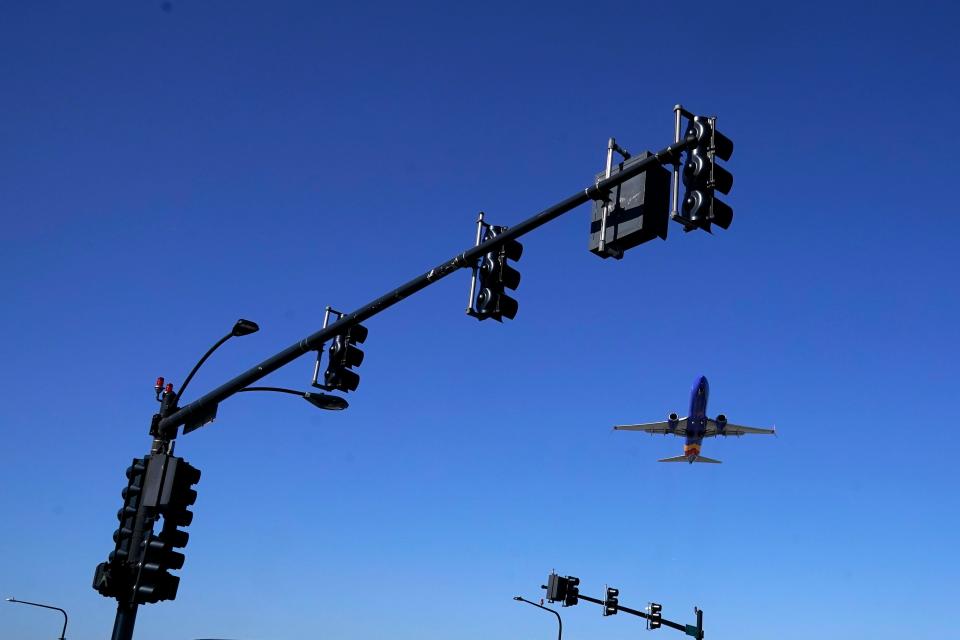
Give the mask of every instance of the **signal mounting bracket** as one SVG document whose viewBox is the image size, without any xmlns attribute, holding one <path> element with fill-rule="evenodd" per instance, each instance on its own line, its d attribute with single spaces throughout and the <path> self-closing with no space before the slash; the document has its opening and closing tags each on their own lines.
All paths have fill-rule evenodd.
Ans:
<svg viewBox="0 0 960 640">
<path fill-rule="evenodd" d="M 334 389 L 326 385 L 321 384 L 319 380 L 322 358 L 325 348 L 326 343 L 322 343 L 317 350 L 317 356 L 314 368 L 312 383 L 311 384 L 313 387 L 329 391 Z M 343 317 L 346 313 L 335 310 L 329 304 L 325 309 L 322 328 L 326 329 L 329 325 L 331 314 L 336 314 L 336 321 Z"/>
<path fill-rule="evenodd" d="M 607 246 L 607 240 L 606 236 L 607 228 L 607 219 L 610 208 L 609 197 L 608 192 L 601 207 L 600 234 L 598 250 L 599 255 L 612 257 L 619 260 L 623 258 L 623 250 L 616 248 Z M 610 179 L 612 172 L 612 167 L 613 153 L 616 152 L 622 157 L 623 161 L 629 160 L 631 155 L 627 150 L 618 145 L 613 137 L 608 138 L 605 171 L 605 179 Z"/>
</svg>

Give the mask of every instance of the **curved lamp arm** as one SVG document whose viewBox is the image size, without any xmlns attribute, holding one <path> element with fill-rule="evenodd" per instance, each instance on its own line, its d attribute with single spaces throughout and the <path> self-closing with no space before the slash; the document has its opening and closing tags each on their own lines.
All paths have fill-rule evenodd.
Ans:
<svg viewBox="0 0 960 640">
<path fill-rule="evenodd" d="M 557 617 L 558 623 L 558 640 L 562 640 L 562 620 L 560 614 L 555 610 L 536 603 L 525 599 L 520 596 L 514 596 L 514 600 L 527 603 L 543 610 L 548 611 L 552 613 Z"/>
<path fill-rule="evenodd" d="M 341 410 L 346 409 L 349 405 L 347 401 L 341 397 L 320 393 L 316 393 L 276 387 L 246 387 L 237 392 L 246 392 L 261 391 L 283 393 L 301 397 L 318 408 L 328 410 Z"/>
<path fill-rule="evenodd" d="M 53 606 L 27 601 L 18 600 L 13 597 L 9 597 L 5 599 L 9 602 L 27 604 L 33 606 L 56 610 L 61 612 L 64 617 L 64 622 L 61 634 L 60 640 L 65 640 L 65 631 L 67 626 L 68 618 L 66 611 L 61 608 Z"/>
<path fill-rule="evenodd" d="M 223 344 L 232 337 L 246 335 L 258 331 L 259 327 L 255 322 L 243 319 L 239 319 L 230 332 L 215 343 L 201 358 L 195 365 L 186 378 L 177 393 L 177 399 L 182 398 L 184 392 L 198 370 L 210 356 L 214 352 Z"/>
</svg>

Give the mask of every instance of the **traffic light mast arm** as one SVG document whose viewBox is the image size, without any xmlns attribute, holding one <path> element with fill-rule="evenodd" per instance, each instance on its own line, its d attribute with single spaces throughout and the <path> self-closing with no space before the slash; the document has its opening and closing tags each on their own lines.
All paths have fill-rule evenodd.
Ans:
<svg viewBox="0 0 960 640">
<path fill-rule="evenodd" d="M 502 233 L 463 252 L 349 314 L 343 316 L 333 324 L 312 334 L 271 357 L 162 419 L 158 426 L 160 433 L 173 435 L 177 428 L 205 415 L 217 404 L 303 355 L 321 348 L 325 342 L 394 305 L 439 280 L 462 268 L 471 268 L 479 257 L 542 226 L 588 201 L 604 197 L 614 187 L 654 167 L 675 163 L 681 153 L 695 146 L 695 140 L 681 140 L 625 169 L 582 190 L 558 203 L 507 229 Z"/>
<path fill-rule="evenodd" d="M 638 616 L 645 619 L 650 619 L 651 617 L 648 613 L 630 608 L 622 605 L 618 605 L 616 610 Z M 667 618 L 661 618 L 661 624 L 678 630 L 686 632 L 687 630 L 687 625 L 680 624 L 666 619 Z M 602 605 L 605 604 L 604 600 L 594 598 L 580 594 L 578 599 Z"/>
</svg>

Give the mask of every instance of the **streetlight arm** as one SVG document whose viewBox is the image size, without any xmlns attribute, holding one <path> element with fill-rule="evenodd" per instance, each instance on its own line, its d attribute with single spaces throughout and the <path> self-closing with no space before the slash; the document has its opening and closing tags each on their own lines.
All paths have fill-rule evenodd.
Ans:
<svg viewBox="0 0 960 640">
<path fill-rule="evenodd" d="M 67 612 L 63 609 L 58 607 L 27 601 L 18 600 L 12 597 L 6 599 L 7 601 L 15 603 L 20 603 L 38 607 L 60 611 L 64 617 L 64 622 L 61 634 L 60 640 L 65 640 L 65 632 L 68 620 Z"/>
<path fill-rule="evenodd" d="M 558 640 L 562 640 L 562 619 L 559 613 L 555 610 L 544 606 L 526 599 L 519 596 L 515 596 L 514 599 L 518 601 L 524 602 L 554 614 L 557 618 L 558 622 Z"/>
<path fill-rule="evenodd" d="M 285 388 L 273 387 L 248 387 L 238 391 L 241 392 L 266 391 L 273 392 L 286 393 L 303 397 L 304 392 Z"/>
<path fill-rule="evenodd" d="M 188 385 L 198 370 L 205 362 L 215 350 L 216 350 L 229 339 L 233 336 L 233 331 L 224 336 L 209 349 L 196 364 L 185 379 L 177 394 L 177 399 L 181 398 Z"/>
<path fill-rule="evenodd" d="M 184 391 L 198 370 L 210 356 L 214 352 L 224 343 L 232 337 L 248 335 L 259 330 L 257 323 L 241 318 L 235 324 L 231 331 L 212 346 L 196 364 L 190 372 L 177 393 L 177 399 L 182 398 Z"/>
</svg>

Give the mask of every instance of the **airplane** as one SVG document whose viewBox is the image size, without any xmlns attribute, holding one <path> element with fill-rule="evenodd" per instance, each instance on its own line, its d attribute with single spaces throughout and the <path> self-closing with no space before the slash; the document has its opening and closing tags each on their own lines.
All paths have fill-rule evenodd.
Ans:
<svg viewBox="0 0 960 640">
<path fill-rule="evenodd" d="M 659 460 L 658 462 L 721 463 L 721 461 L 699 455 L 703 438 L 707 437 L 752 434 L 775 434 L 775 429 L 755 428 L 729 423 L 725 415 L 720 414 L 714 419 L 708 418 L 706 412 L 709 390 L 709 385 L 706 376 L 700 376 L 695 381 L 691 393 L 690 409 L 689 416 L 681 418 L 675 413 L 669 414 L 667 421 L 661 422 L 613 426 L 614 430 L 643 431 L 654 434 L 671 434 L 685 437 L 684 455 Z"/>
</svg>

